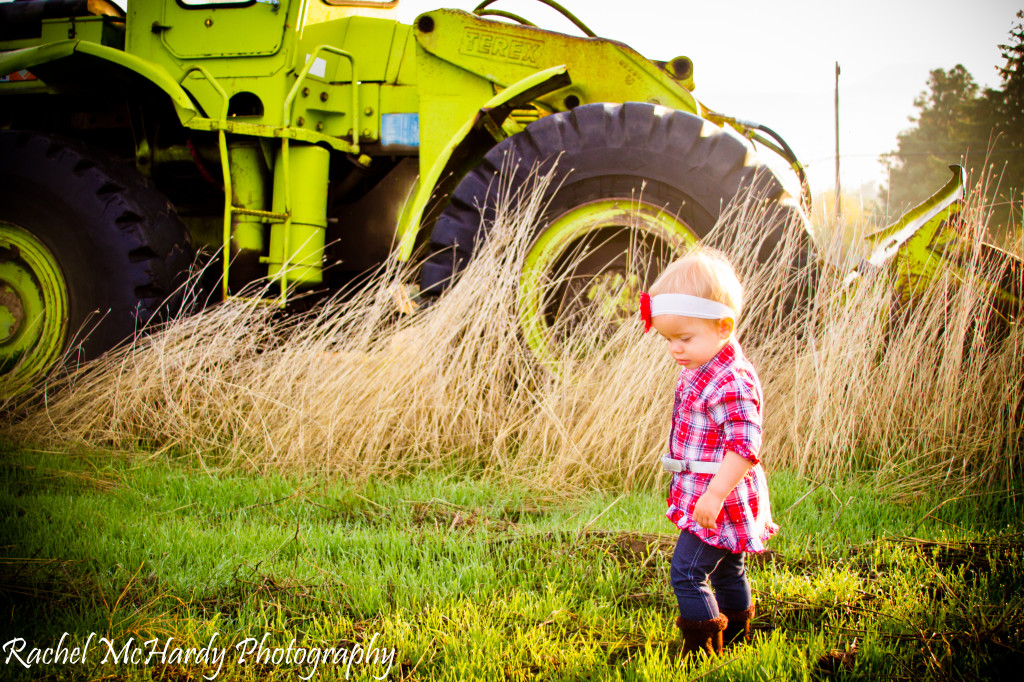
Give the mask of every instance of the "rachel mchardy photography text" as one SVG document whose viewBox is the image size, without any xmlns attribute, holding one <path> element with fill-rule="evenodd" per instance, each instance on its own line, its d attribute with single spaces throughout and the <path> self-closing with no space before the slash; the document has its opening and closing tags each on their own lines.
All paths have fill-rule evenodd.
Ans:
<svg viewBox="0 0 1024 682">
<path fill-rule="evenodd" d="M 64 632 L 55 646 L 49 647 L 30 646 L 26 639 L 17 637 L 5 641 L 0 648 L 5 666 L 21 666 L 28 669 L 38 666 L 65 665 L 82 665 L 88 661 L 119 666 L 175 665 L 185 667 L 203 667 L 203 679 L 214 680 L 219 676 L 229 655 L 237 665 L 264 665 L 295 668 L 297 676 L 303 680 L 311 680 L 321 664 L 344 667 L 347 680 L 355 667 L 379 665 L 384 671 L 374 679 L 383 680 L 388 676 L 395 659 L 396 649 L 377 647 L 378 633 L 374 633 L 367 642 L 325 647 L 298 647 L 294 638 L 286 647 L 268 645 L 269 632 L 260 638 L 248 637 L 232 645 L 217 646 L 219 633 L 213 633 L 205 647 L 184 647 L 172 637 L 143 640 L 132 637 L 119 641 L 90 632 L 82 644 L 69 646 L 70 633 Z"/>
</svg>

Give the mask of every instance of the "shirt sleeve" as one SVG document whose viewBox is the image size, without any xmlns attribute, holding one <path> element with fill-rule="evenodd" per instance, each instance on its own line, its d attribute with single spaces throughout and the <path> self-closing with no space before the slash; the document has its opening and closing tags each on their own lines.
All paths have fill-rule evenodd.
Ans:
<svg viewBox="0 0 1024 682">
<path fill-rule="evenodd" d="M 753 385 L 742 376 L 733 375 L 713 390 L 707 401 L 707 407 L 709 416 L 721 430 L 724 437 L 724 449 L 738 454 L 754 464 L 760 463 L 759 455 L 762 442 L 762 432 L 761 401 L 759 393 Z"/>
</svg>

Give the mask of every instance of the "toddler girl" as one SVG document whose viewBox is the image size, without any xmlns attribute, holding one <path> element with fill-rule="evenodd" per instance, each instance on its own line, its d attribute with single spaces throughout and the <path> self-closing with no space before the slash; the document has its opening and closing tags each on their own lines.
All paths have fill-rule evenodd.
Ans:
<svg viewBox="0 0 1024 682">
<path fill-rule="evenodd" d="M 756 372 L 732 334 L 741 308 L 742 288 L 732 267 L 720 253 L 701 247 L 669 265 L 652 286 L 649 294 L 641 294 L 641 311 L 647 332 L 652 325 L 666 341 L 669 354 L 682 367 L 675 390 L 669 453 L 663 459 L 664 469 L 673 472 L 666 515 L 681 531 L 671 562 L 671 580 L 680 612 L 676 623 L 683 635 L 683 655 L 696 650 L 720 655 L 724 641 L 747 640 L 754 609 L 744 563 L 745 552 L 764 552 L 765 543 L 778 529 L 771 519 L 767 485 L 760 463 L 762 391 Z"/>
</svg>

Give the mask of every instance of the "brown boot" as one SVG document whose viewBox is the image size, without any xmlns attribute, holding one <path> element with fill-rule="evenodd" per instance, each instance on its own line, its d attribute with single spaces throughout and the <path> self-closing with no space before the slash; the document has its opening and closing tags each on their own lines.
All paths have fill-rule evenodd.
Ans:
<svg viewBox="0 0 1024 682">
<path fill-rule="evenodd" d="M 716 619 L 699 621 L 683 619 L 680 615 L 675 622 L 681 632 L 683 640 L 681 655 L 684 657 L 695 651 L 704 651 L 708 656 L 721 655 L 723 646 L 723 631 L 729 621 L 724 614 L 720 614 Z"/>
<path fill-rule="evenodd" d="M 755 612 L 755 605 L 752 603 L 747 609 L 739 611 L 721 609 L 721 613 L 727 617 L 728 623 L 723 633 L 723 641 L 726 646 L 733 644 L 743 644 L 748 642 L 750 638 L 751 625 Z"/>
</svg>

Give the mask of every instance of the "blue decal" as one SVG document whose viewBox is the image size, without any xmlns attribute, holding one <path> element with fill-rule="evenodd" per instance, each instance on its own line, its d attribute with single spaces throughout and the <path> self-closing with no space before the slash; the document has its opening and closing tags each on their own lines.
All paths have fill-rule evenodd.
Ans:
<svg viewBox="0 0 1024 682">
<path fill-rule="evenodd" d="M 395 145 L 419 147 L 419 118 L 417 113 L 403 113 L 401 114 L 382 114 L 381 133 L 381 142 L 383 146 Z"/>
</svg>

